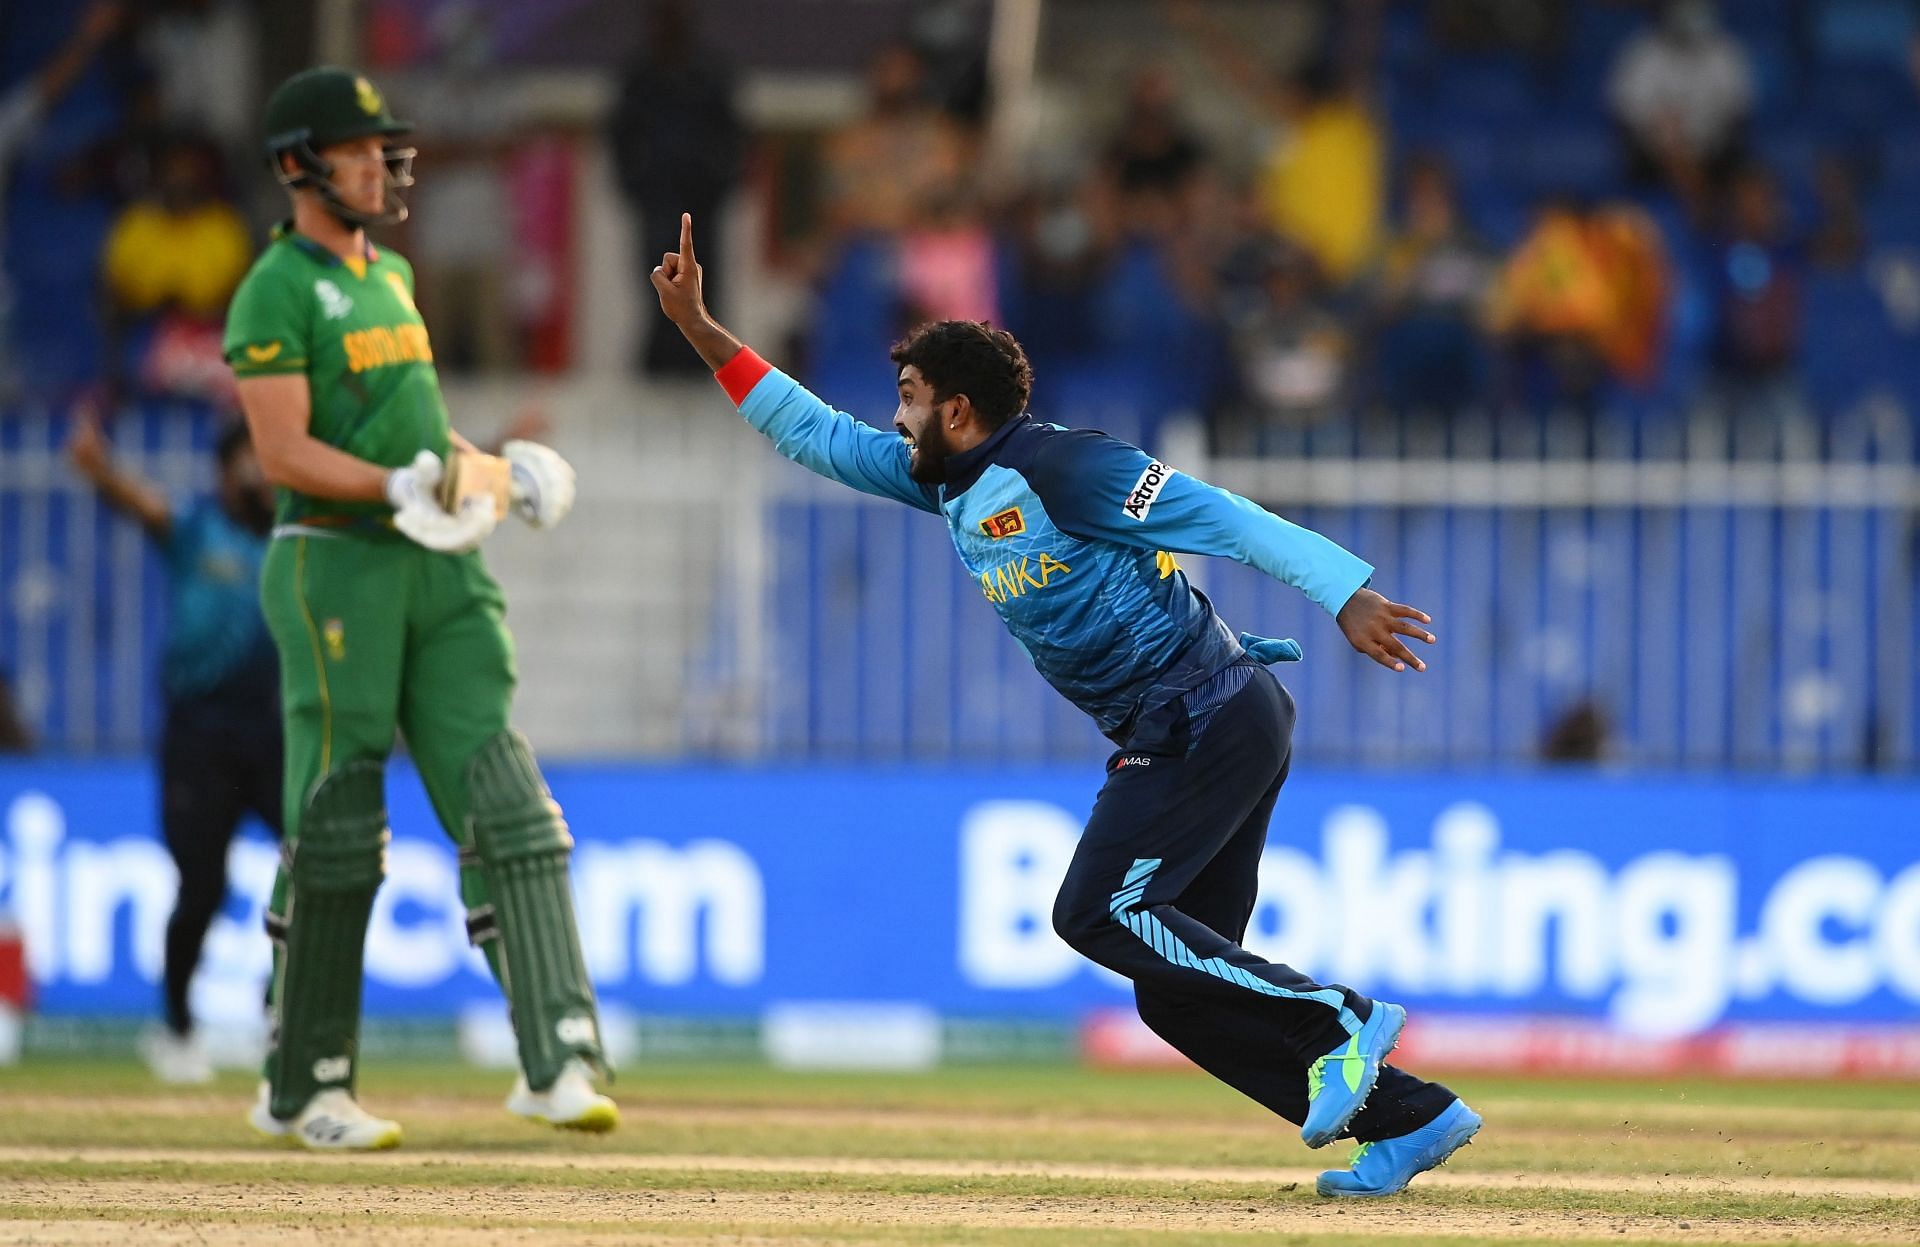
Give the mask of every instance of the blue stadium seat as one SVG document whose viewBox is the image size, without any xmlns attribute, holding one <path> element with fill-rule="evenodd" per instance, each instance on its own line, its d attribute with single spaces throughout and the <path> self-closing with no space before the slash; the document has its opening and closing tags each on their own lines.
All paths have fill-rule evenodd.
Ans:
<svg viewBox="0 0 1920 1247">
<path fill-rule="evenodd" d="M 1463 187 L 1462 210 L 1465 219 L 1484 240 L 1497 249 L 1504 251 L 1516 245 L 1525 235 L 1535 216 L 1532 200 L 1510 191 L 1503 185 L 1490 182 L 1476 187 Z"/>
<path fill-rule="evenodd" d="M 1231 364 L 1223 333 L 1209 314 L 1191 307 L 1166 274 L 1163 257 L 1152 244 L 1141 239 L 1124 248 L 1091 303 L 1099 350 L 1089 372 L 1078 373 L 1115 394 L 1114 410 L 1124 404 L 1143 414 L 1141 436 L 1150 439 L 1159 418 L 1176 411 L 1204 411 L 1222 391 L 1231 375 Z"/>
<path fill-rule="evenodd" d="M 864 238 L 849 241 L 816 293 L 817 307 L 811 320 L 804 381 L 828 401 L 874 424 L 884 426 L 897 399 L 886 360 L 888 349 L 900 331 L 902 315 L 895 251 L 890 239 Z"/>
<path fill-rule="evenodd" d="M 1476 127 L 1447 124 L 1435 129 L 1422 142 L 1408 144 L 1409 150 L 1416 148 L 1439 155 L 1450 168 L 1456 184 L 1464 194 L 1486 189 L 1496 193 L 1500 189 L 1498 171 L 1500 148 L 1494 137 Z"/>
<path fill-rule="evenodd" d="M 1808 98 L 1813 115 L 1831 130 L 1874 138 L 1887 135 L 1892 125 L 1910 126 L 1920 115 L 1920 93 L 1907 71 L 1885 63 L 1822 68 L 1809 83 Z"/>
<path fill-rule="evenodd" d="M 1434 80 L 1430 102 L 1442 124 L 1500 130 L 1519 128 L 1538 112 L 1543 100 L 1532 69 L 1523 62 L 1513 57 L 1476 56 L 1451 58 L 1440 69 Z"/>
<path fill-rule="evenodd" d="M 1899 195 L 1883 192 L 1869 202 L 1865 214 L 1868 236 L 1878 245 L 1891 245 L 1913 246 L 1920 245 L 1920 218 L 1911 199 L 1902 199 Z"/>
<path fill-rule="evenodd" d="M 1877 291 L 1859 274 L 1814 273 L 1807 283 L 1804 316 L 1803 360 L 1808 389 L 1816 407 L 1829 417 L 1873 390 L 1894 384 L 1896 370 L 1909 371 L 1897 353 L 1898 345 L 1883 302 Z"/>
<path fill-rule="evenodd" d="M 1729 30 L 1744 37 L 1754 34 L 1791 29 L 1798 16 L 1797 12 L 1804 0 L 1725 0 L 1717 6 L 1721 22 Z"/>
<path fill-rule="evenodd" d="M 1818 0 L 1809 25 L 1816 56 L 1832 64 L 1882 64 L 1904 69 L 1908 46 L 1916 33 L 1916 20 L 1912 5 L 1905 0 Z"/>
<path fill-rule="evenodd" d="M 882 353 L 898 331 L 901 313 L 896 254 L 892 241 L 880 238 L 859 238 L 848 242 L 817 292 L 818 308 L 813 321 L 812 351 L 820 358 L 869 357 L 877 347 Z"/>
<path fill-rule="evenodd" d="M 826 402 L 878 428 L 890 429 L 898 398 L 893 372 L 884 346 L 856 355 L 839 355 L 811 360 L 803 378 L 805 384 Z"/>
<path fill-rule="evenodd" d="M 1920 131 L 1910 129 L 1888 137 L 1881 152 L 1882 189 L 1887 192 L 1906 196 L 1909 203 L 1920 203 Z"/>
<path fill-rule="evenodd" d="M 16 309 L 11 321 L 13 353 L 30 393 L 53 394 L 98 375 L 101 343 L 96 287 L 99 256 L 111 221 L 109 205 L 103 199 L 60 197 L 47 184 L 23 177 L 10 197 L 5 259 Z"/>
<path fill-rule="evenodd" d="M 1624 6 L 1579 3 L 1576 8 L 1569 40 L 1569 60 L 1566 77 L 1566 98 L 1591 100 L 1597 110 L 1604 111 L 1604 86 L 1620 50 L 1648 21 L 1643 12 Z"/>
<path fill-rule="evenodd" d="M 1424 5 L 1401 0 L 1388 8 L 1383 27 L 1381 40 L 1383 57 L 1390 73 L 1425 63 L 1432 56 L 1433 48 Z"/>
<path fill-rule="evenodd" d="M 1810 124 L 1784 126 L 1772 125 L 1756 127 L 1750 137 L 1753 154 L 1784 180 L 1802 186 L 1811 184 L 1820 156 L 1830 149 L 1829 140 Z"/>
<path fill-rule="evenodd" d="M 1545 121 L 1530 128 L 1523 138 L 1503 148 L 1502 173 L 1515 189 L 1536 196 L 1565 192 L 1585 197 L 1597 197 L 1620 181 L 1619 144 L 1612 127 L 1596 121 Z"/>
<path fill-rule="evenodd" d="M 1768 125 L 1791 122 L 1797 115 L 1801 100 L 1800 57 L 1785 29 L 1782 27 L 1742 37 L 1751 62 L 1756 96 L 1755 118 L 1762 128 Z"/>
</svg>

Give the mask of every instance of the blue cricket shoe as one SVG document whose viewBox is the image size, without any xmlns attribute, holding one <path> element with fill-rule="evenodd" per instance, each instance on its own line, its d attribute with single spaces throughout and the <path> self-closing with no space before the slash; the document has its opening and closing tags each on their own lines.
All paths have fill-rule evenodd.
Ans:
<svg viewBox="0 0 1920 1247">
<path fill-rule="evenodd" d="M 1381 1064 L 1397 1044 L 1407 1016 L 1404 1007 L 1375 1000 L 1370 1017 L 1346 1044 L 1315 1060 L 1307 1069 L 1309 1108 L 1300 1133 L 1309 1148 L 1321 1148 L 1338 1137 L 1365 1102 L 1377 1082 Z"/>
<path fill-rule="evenodd" d="M 1412 1178 L 1445 1162 L 1455 1151 L 1469 1143 L 1482 1126 L 1482 1118 L 1457 1098 L 1437 1117 L 1425 1126 L 1401 1136 L 1360 1145 L 1354 1150 L 1351 1169 L 1322 1172 L 1315 1185 L 1319 1195 L 1331 1197 L 1377 1197 L 1391 1195 L 1404 1189 Z"/>
</svg>

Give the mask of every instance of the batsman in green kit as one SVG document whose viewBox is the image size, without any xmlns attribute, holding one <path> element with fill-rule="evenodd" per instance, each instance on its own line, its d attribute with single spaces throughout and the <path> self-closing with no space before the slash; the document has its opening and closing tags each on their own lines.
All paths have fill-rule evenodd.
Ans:
<svg viewBox="0 0 1920 1247">
<path fill-rule="evenodd" d="M 458 845 L 469 936 L 483 951 L 510 1004 L 523 1072 L 506 1106 L 523 1117 L 581 1129 L 612 1129 L 618 1110 L 592 1083 L 605 1069 L 594 998 L 579 944 L 568 879 L 571 838 L 526 742 L 508 724 L 516 677 L 502 594 L 476 549 L 509 509 L 538 529 L 557 523 L 573 505 L 573 471 L 548 447 L 509 441 L 498 457 L 481 454 L 451 430 L 407 261 L 367 242 L 365 226 L 402 220 L 413 150 L 395 143 L 406 131 L 367 78 L 326 66 L 289 78 L 266 106 L 267 151 L 294 207 L 233 298 L 224 342 L 263 468 L 279 488 L 278 515 L 261 582 L 266 616 L 280 656 L 286 725 L 285 848 L 267 919 L 275 950 L 273 1035 L 254 1126 L 320 1149 L 394 1147 L 400 1126 L 367 1113 L 354 1099 L 365 936 L 389 841 L 383 778 L 398 733 L 403 734 L 442 826 Z"/>
</svg>

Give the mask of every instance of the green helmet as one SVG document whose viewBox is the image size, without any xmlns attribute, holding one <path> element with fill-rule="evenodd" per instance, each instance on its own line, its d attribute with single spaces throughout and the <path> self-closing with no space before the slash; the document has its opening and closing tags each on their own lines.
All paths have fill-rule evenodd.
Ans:
<svg viewBox="0 0 1920 1247">
<path fill-rule="evenodd" d="M 387 138 L 407 134 L 410 125 L 393 117 L 380 91 L 365 77 L 338 66 L 320 66 L 297 73 L 279 86 L 268 100 L 265 113 L 266 149 L 277 177 L 290 189 L 315 189 L 332 213 L 353 227 L 404 221 L 408 211 L 396 192 L 413 184 L 411 167 L 415 148 L 387 146 L 387 204 L 379 213 L 365 213 L 344 203 L 331 180 L 333 168 L 318 152 L 329 145 L 375 135 Z M 288 171 L 282 156 L 291 154 L 296 168 Z"/>
</svg>

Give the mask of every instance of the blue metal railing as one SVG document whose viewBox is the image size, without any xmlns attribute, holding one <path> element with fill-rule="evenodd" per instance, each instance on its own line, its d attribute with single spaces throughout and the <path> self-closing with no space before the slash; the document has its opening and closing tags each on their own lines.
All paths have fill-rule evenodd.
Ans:
<svg viewBox="0 0 1920 1247">
<path fill-rule="evenodd" d="M 1209 460 L 1191 441 L 1157 447 L 1168 460 L 1331 535 L 1378 565 L 1381 590 L 1431 611 L 1441 638 L 1427 675 L 1395 677 L 1353 656 L 1331 621 L 1289 589 L 1231 563 L 1181 560 L 1235 627 L 1302 640 L 1308 660 L 1281 671 L 1302 706 L 1297 744 L 1302 760 L 1396 766 L 1516 764 L 1538 759 L 1555 727 L 1585 708 L 1604 724 L 1604 759 L 1641 768 L 1913 771 L 1920 764 L 1914 533 L 1920 490 L 1905 411 L 1875 397 L 1815 432 L 1677 423 L 1593 428 L 1564 420 L 1322 429 L 1277 458 Z M 742 482 L 711 478 L 728 469 L 649 450 L 644 468 L 704 497 L 738 492 L 741 506 L 688 514 L 680 541 L 726 569 L 724 592 L 684 604 L 712 622 L 695 640 L 635 636 L 633 645 L 685 645 L 679 754 L 724 752 L 754 760 L 861 759 L 1008 763 L 1097 759 L 1109 747 L 1077 711 L 1042 683 L 960 568 L 939 519 L 854 494 L 773 459 Z M 64 422 L 37 411 L 0 415 L 0 663 L 41 746 L 59 753 L 135 752 L 150 743 L 159 715 L 154 668 L 165 621 L 162 571 L 135 526 L 108 515 L 62 460 Z M 114 427 L 117 454 L 179 497 L 210 485 L 212 417 L 189 407 L 124 412 Z"/>
<path fill-rule="evenodd" d="M 135 523 L 112 516 L 66 461 L 63 448 L 69 427 L 65 418 L 42 408 L 0 412 L 0 668 L 12 685 L 17 708 L 40 749 L 65 753 L 124 753 L 143 749 L 160 721 L 157 669 L 165 611 L 165 571 Z M 111 422 L 117 459 L 182 501 L 211 487 L 215 416 L 195 404 L 128 408 Z"/>
<path fill-rule="evenodd" d="M 1649 768 L 1760 768 L 1799 771 L 1912 770 L 1917 763 L 1914 521 L 1920 494 L 1904 412 L 1876 399 L 1819 433 L 1681 423 L 1597 429 L 1571 421 L 1461 420 L 1448 429 L 1325 432 L 1313 456 L 1208 462 L 1192 447 L 1162 456 L 1332 536 L 1377 564 L 1381 591 L 1431 611 L 1441 640 L 1427 674 L 1394 677 L 1351 653 L 1332 621 L 1290 589 L 1235 564 L 1181 559 L 1235 628 L 1301 639 L 1308 661 L 1280 671 L 1301 704 L 1297 747 L 1303 759 L 1388 766 L 1522 764 L 1542 758 L 1555 731 L 1582 715 L 1604 761 Z M 1042 683 L 959 568 L 939 520 L 842 490 L 805 487 L 769 506 L 769 636 L 762 752 L 776 757 L 1010 761 L 1096 758 L 1109 747 L 1077 712 Z"/>
</svg>

